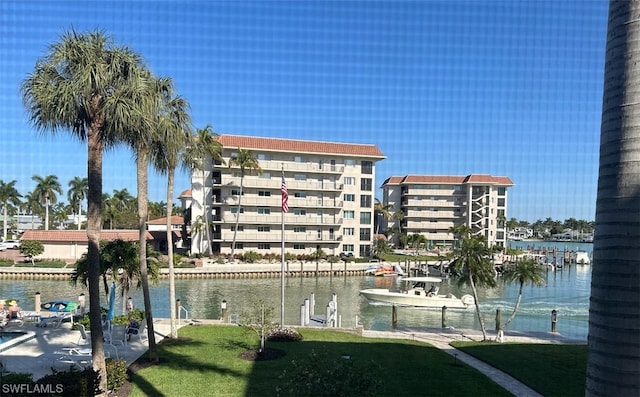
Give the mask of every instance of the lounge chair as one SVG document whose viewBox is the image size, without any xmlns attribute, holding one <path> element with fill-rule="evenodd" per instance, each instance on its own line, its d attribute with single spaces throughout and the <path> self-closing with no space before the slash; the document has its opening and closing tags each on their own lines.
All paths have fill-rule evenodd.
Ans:
<svg viewBox="0 0 640 397">
<path fill-rule="evenodd" d="M 124 325 L 114 325 L 111 332 L 108 337 L 108 344 L 115 346 L 127 346 L 127 327 Z"/>
<path fill-rule="evenodd" d="M 146 323 L 146 319 L 141 322 L 141 323 L 139 328 L 128 328 L 127 333 L 133 337 L 134 336 L 138 336 L 139 341 L 142 342 L 147 340 Z"/>
<path fill-rule="evenodd" d="M 73 322 L 73 313 L 65 313 L 60 315 L 43 318 L 41 320 L 36 326 L 41 327 L 48 327 L 59 328 L 65 320 L 69 320 Z"/>
</svg>

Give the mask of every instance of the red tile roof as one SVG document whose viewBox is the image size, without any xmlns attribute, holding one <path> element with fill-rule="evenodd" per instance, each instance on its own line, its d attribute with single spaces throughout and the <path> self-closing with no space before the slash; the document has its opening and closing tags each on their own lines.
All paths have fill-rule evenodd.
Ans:
<svg viewBox="0 0 640 397">
<path fill-rule="evenodd" d="M 20 239 L 25 240 L 32 240 L 44 242 L 65 242 L 88 243 L 87 234 L 86 230 L 51 230 L 47 231 L 43 230 L 26 230 Z M 119 239 L 126 241 L 138 241 L 139 235 L 137 230 L 102 230 L 100 234 L 100 240 L 111 241 Z M 153 240 L 153 236 L 147 232 L 146 236 L 147 240 Z"/>
<path fill-rule="evenodd" d="M 220 135 L 218 139 L 224 148 L 237 148 L 279 151 L 302 153 L 317 153 L 347 155 L 384 159 L 385 157 L 381 151 L 374 145 L 366 144 L 355 144 L 328 142 L 299 140 L 261 137 L 230 135 Z"/>
<path fill-rule="evenodd" d="M 185 190 L 181 193 L 180 194 L 178 198 L 180 199 L 185 198 L 191 198 L 192 196 L 192 190 L 190 189 L 186 189 L 188 190 Z"/>
<path fill-rule="evenodd" d="M 171 224 L 174 225 L 180 225 L 184 224 L 184 220 L 183 217 L 182 217 L 174 215 L 171 218 Z M 166 223 L 166 217 L 162 217 L 164 218 L 160 218 L 148 221 L 147 224 L 160 225 L 165 225 Z"/>
<path fill-rule="evenodd" d="M 410 184 L 486 184 L 508 186 L 513 186 L 514 184 L 509 177 L 501 176 L 493 176 L 485 174 L 472 174 L 465 176 L 431 175 L 417 175 L 393 176 L 386 179 L 383 185 Z"/>
</svg>

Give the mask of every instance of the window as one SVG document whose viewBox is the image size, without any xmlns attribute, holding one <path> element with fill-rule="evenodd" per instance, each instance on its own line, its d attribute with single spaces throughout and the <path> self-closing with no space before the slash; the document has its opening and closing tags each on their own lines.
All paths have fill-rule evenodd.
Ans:
<svg viewBox="0 0 640 397">
<path fill-rule="evenodd" d="M 257 207 L 257 213 L 260 215 L 269 215 L 270 213 L 270 208 L 263 207 L 259 207 L 258 209 Z"/>
<path fill-rule="evenodd" d="M 354 219 L 355 215 L 355 212 L 351 210 L 345 210 L 344 213 L 344 219 Z"/>
<path fill-rule="evenodd" d="M 361 173 L 364 174 L 372 174 L 373 172 L 373 162 L 369 161 L 362 161 L 361 164 Z"/>
<path fill-rule="evenodd" d="M 349 194 L 345 193 L 344 196 L 344 201 L 347 202 L 354 202 L 355 200 L 355 194 Z"/>
<path fill-rule="evenodd" d="M 259 173 L 259 178 L 262 179 L 269 179 L 271 178 L 271 174 L 268 172 L 264 172 L 260 174 Z"/>
<path fill-rule="evenodd" d="M 269 250 L 271 248 L 269 243 L 258 243 L 257 248 L 260 250 Z"/>
<path fill-rule="evenodd" d="M 269 191 L 258 191 L 258 196 L 263 197 L 269 197 L 271 196 L 271 192 Z"/>
<path fill-rule="evenodd" d="M 362 178 L 361 181 L 361 190 L 364 191 L 372 191 L 372 179 L 370 178 Z"/>
<path fill-rule="evenodd" d="M 235 249 L 243 249 L 243 243 L 240 243 L 236 242 L 235 245 Z"/>
<path fill-rule="evenodd" d="M 295 194 L 294 192 L 294 197 L 297 198 L 306 198 L 307 196 L 306 192 L 296 192 Z"/>
<path fill-rule="evenodd" d="M 504 217 L 505 215 L 505 210 L 503 209 L 498 209 L 497 212 L 497 216 Z"/>
<path fill-rule="evenodd" d="M 304 227 L 294 227 L 294 233 L 304 233 L 306 232 L 306 228 Z"/>
<path fill-rule="evenodd" d="M 364 212 L 360 213 L 360 224 L 371 224 L 371 213 L 369 212 Z"/>
<path fill-rule="evenodd" d="M 258 232 L 269 232 L 271 231 L 270 226 L 258 226 Z"/>
<path fill-rule="evenodd" d="M 238 210 L 238 208 L 236 207 L 231 207 L 230 212 L 233 214 L 237 214 Z M 241 214 L 244 213 L 244 208 L 242 207 L 241 206 L 240 211 Z"/>
<path fill-rule="evenodd" d="M 244 226 L 242 225 L 238 225 L 237 227 L 237 231 L 241 231 L 240 232 L 244 231 Z M 231 226 L 231 231 L 234 231 L 236 228 L 236 226 L 234 225 Z"/>
<path fill-rule="evenodd" d="M 257 159 L 261 161 L 267 161 L 271 160 L 271 154 L 259 153 L 257 155 Z"/>
<path fill-rule="evenodd" d="M 501 207 L 504 207 L 505 205 L 505 199 L 503 198 L 498 198 L 498 203 L 497 205 Z"/>
<path fill-rule="evenodd" d="M 440 188 L 440 186 L 438 185 L 429 185 L 429 189 L 434 190 L 439 190 Z"/>
<path fill-rule="evenodd" d="M 306 244 L 294 244 L 293 248 L 296 250 L 304 250 L 306 248 L 305 245 Z"/>
<path fill-rule="evenodd" d="M 342 251 L 347 252 L 353 252 L 354 250 L 354 245 L 352 244 L 343 244 L 343 248 Z"/>
<path fill-rule="evenodd" d="M 355 229 L 353 228 L 344 228 L 343 231 L 344 235 L 347 236 L 353 236 L 354 234 Z"/>
<path fill-rule="evenodd" d="M 304 174 L 295 174 L 294 177 L 295 180 L 300 181 L 306 181 L 307 179 L 306 175 Z"/>
<path fill-rule="evenodd" d="M 357 162 L 353 159 L 345 159 L 344 163 L 346 168 L 355 167 L 356 163 Z"/>
<path fill-rule="evenodd" d="M 231 194 L 231 195 L 235 196 L 239 196 L 240 194 L 240 190 L 238 189 L 232 189 Z M 242 194 L 243 196 L 245 192 L 243 190 Z"/>
<path fill-rule="evenodd" d="M 498 187 L 498 195 L 503 196 L 506 194 L 506 188 L 504 187 Z"/>
<path fill-rule="evenodd" d="M 504 232 L 500 231 L 499 230 L 496 234 L 496 238 L 500 240 L 503 240 L 504 238 Z"/>
<path fill-rule="evenodd" d="M 360 231 L 360 241 L 370 241 L 371 237 L 371 230 L 368 228 L 361 228 Z"/>
<path fill-rule="evenodd" d="M 305 162 L 305 158 L 301 156 L 294 156 L 294 162 L 299 163 L 303 163 Z"/>
<path fill-rule="evenodd" d="M 293 213 L 295 214 L 293 215 L 298 215 L 302 216 L 306 215 L 306 209 L 294 209 Z"/>
<path fill-rule="evenodd" d="M 344 177 L 344 184 L 347 185 L 355 185 L 355 177 Z"/>
<path fill-rule="evenodd" d="M 318 240 L 322 239 L 322 231 L 323 230 L 319 229 L 317 231 L 317 238 Z"/>
<path fill-rule="evenodd" d="M 453 188 L 454 192 L 460 192 L 462 191 L 462 187 L 459 185 L 454 185 Z"/>
<path fill-rule="evenodd" d="M 359 256 L 364 257 L 369 257 L 371 254 L 371 249 L 370 245 L 360 245 L 359 248 Z"/>
<path fill-rule="evenodd" d="M 360 198 L 360 207 L 365 208 L 371 208 L 372 202 L 372 196 L 370 195 L 361 195 Z"/>
</svg>

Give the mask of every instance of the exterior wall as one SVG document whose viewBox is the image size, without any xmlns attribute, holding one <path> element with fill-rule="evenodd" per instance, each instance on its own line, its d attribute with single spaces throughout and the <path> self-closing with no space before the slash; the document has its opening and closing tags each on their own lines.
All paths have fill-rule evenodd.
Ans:
<svg viewBox="0 0 640 397">
<path fill-rule="evenodd" d="M 263 254 L 281 254 L 282 242 L 281 180 L 283 171 L 288 190 L 288 213 L 284 214 L 284 230 L 285 252 L 300 255 L 312 254 L 319 248 L 329 255 L 337 255 L 342 252 L 353 252 L 354 256 L 364 256 L 369 255 L 373 237 L 373 216 L 375 165 L 383 156 L 366 156 L 350 153 L 346 147 L 344 153 L 315 153 L 273 149 L 257 149 L 248 147 L 258 159 L 262 174 L 247 172 L 242 183 L 242 195 L 240 195 L 241 174 L 239 168 L 210 164 L 205 179 L 197 170 L 192 176 L 192 252 L 207 253 L 206 227 L 194 227 L 194 221 L 203 220 L 204 212 L 202 202 L 205 196 L 211 225 L 210 230 L 213 254 L 231 254 L 238 202 L 242 205 L 238 225 L 235 254 L 253 251 Z M 237 146 L 223 147 L 223 158 L 226 164 L 238 150 Z M 291 141 L 294 148 L 297 141 Z"/>
<path fill-rule="evenodd" d="M 384 203 L 392 205 L 391 213 L 402 211 L 405 217 L 401 222 L 396 219 L 389 220 L 388 229 L 394 230 L 401 226 L 402 232 L 409 234 L 423 234 L 432 245 L 451 245 L 454 237 L 449 231 L 453 226 L 468 225 L 475 234 L 485 235 L 490 245 L 505 245 L 507 236 L 505 222 L 507 214 L 507 205 L 508 201 L 507 188 L 513 185 L 508 178 L 485 176 L 450 177 L 430 176 L 420 176 L 390 177 L 383 186 Z"/>
</svg>

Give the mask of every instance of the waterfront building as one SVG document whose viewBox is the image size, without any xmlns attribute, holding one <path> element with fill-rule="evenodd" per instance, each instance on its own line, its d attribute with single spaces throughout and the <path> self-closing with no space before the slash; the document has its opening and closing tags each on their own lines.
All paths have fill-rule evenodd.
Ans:
<svg viewBox="0 0 640 397">
<path fill-rule="evenodd" d="M 479 174 L 473 174 L 465 176 L 422 175 L 392 176 L 385 180 L 382 186 L 383 194 L 383 204 L 389 205 L 391 214 L 402 212 L 402 216 L 381 221 L 386 225 L 387 231 L 398 230 L 409 235 L 420 234 L 426 238 L 430 245 L 450 246 L 455 238 L 449 229 L 456 226 L 463 225 L 469 226 L 473 233 L 485 236 L 490 245 L 505 246 L 507 236 L 506 227 L 508 195 L 506 190 L 515 184 L 508 177 Z M 399 244 L 397 238 L 394 243 Z"/>
<path fill-rule="evenodd" d="M 328 255 L 339 255 L 342 251 L 358 256 L 369 256 L 373 237 L 373 217 L 375 164 L 386 157 L 375 145 L 340 143 L 230 135 L 222 135 L 218 137 L 223 149 L 222 156 L 225 163 L 213 162 L 211 158 L 205 159 L 205 173 L 195 170 L 191 176 L 191 195 L 183 203 L 188 202 L 192 253 L 208 253 L 210 240 L 212 254 L 230 254 L 235 233 L 237 243 L 234 252 L 240 254 L 253 251 L 263 254 L 281 254 L 282 197 L 281 192 L 283 177 L 288 195 L 288 208 L 284 216 L 284 230 L 285 252 L 300 255 L 309 255 L 320 249 Z M 227 165 L 237 154 L 239 149 L 250 150 L 258 161 L 262 172 L 247 170 L 243 179 L 239 168 Z M 210 224 L 208 234 L 205 224 Z"/>
</svg>

